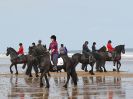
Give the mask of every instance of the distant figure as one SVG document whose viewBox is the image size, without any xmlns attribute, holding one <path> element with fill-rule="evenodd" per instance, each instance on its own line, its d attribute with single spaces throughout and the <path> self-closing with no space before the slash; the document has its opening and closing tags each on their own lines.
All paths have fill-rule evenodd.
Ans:
<svg viewBox="0 0 133 99">
<path fill-rule="evenodd" d="M 24 55 L 24 51 L 23 44 L 21 42 L 19 45 L 19 49 L 17 53 L 18 53 L 19 56 Z"/>
<path fill-rule="evenodd" d="M 93 42 L 92 48 L 92 52 L 96 52 L 97 51 L 96 48 L 96 42 Z"/>
<path fill-rule="evenodd" d="M 58 56 L 58 44 L 56 40 L 56 36 L 54 35 L 53 35 L 49 38 L 51 38 L 51 42 L 49 46 L 49 51 L 51 51 L 51 59 L 54 65 L 53 68 L 53 70 L 57 70 Z"/>
<path fill-rule="evenodd" d="M 63 44 L 61 44 L 61 46 L 59 50 L 60 55 L 67 55 L 67 48 L 63 46 L 65 45 Z"/>
<path fill-rule="evenodd" d="M 34 47 L 35 49 L 36 45 L 33 41 L 32 46 L 33 49 Z"/>
<path fill-rule="evenodd" d="M 38 47 L 41 51 L 46 52 L 47 50 L 46 45 L 42 45 L 42 41 L 40 39 L 38 42 L 37 49 Z"/>
<path fill-rule="evenodd" d="M 82 47 L 82 53 L 86 55 L 91 52 L 89 48 L 88 47 L 88 41 L 85 41 L 85 42 Z"/>
</svg>

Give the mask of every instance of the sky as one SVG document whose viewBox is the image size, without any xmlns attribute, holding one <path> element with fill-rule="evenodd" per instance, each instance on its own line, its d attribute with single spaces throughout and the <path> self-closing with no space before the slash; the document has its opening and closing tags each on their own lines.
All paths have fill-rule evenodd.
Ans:
<svg viewBox="0 0 133 99">
<path fill-rule="evenodd" d="M 12 47 L 18 50 L 18 45 L 21 41 L 24 45 L 25 49 L 26 52 L 28 50 L 28 46 L 31 45 L 32 42 L 36 42 L 41 39 L 43 42 L 48 48 L 50 41 L 50 36 L 54 34 L 55 35 L 57 36 L 57 40 L 59 45 L 59 47 L 62 42 L 68 49 L 69 50 L 78 50 L 82 49 L 82 45 L 85 41 L 89 41 L 89 47 L 92 47 L 91 46 L 94 41 L 97 42 L 97 48 L 99 48 L 107 43 L 108 40 L 112 40 L 113 47 L 114 46 L 122 44 L 125 44 L 126 48 L 133 48 L 133 15 L 132 10 L 133 8 L 132 3 L 133 5 L 133 0 L 0 0 L 0 52 L 6 52 L 6 48 L 8 47 Z"/>
</svg>

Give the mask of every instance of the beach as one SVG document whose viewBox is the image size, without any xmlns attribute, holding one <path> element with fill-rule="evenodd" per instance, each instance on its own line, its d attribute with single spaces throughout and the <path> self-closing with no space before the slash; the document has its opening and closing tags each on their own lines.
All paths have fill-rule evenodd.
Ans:
<svg viewBox="0 0 133 99">
<path fill-rule="evenodd" d="M 22 65 L 18 65 L 18 67 L 19 75 L 14 75 L 16 74 L 11 75 L 9 70 L 10 62 L 10 58 L 5 56 L 4 54 L 0 56 L 0 62 L 1 60 L 0 67 L 0 93 L 1 99 L 51 99 L 101 99 L 132 99 L 133 97 L 132 93 L 133 91 L 133 65 L 132 67 L 133 61 L 133 56 L 131 52 L 130 52 L 125 55 L 122 56 L 122 62 L 121 60 L 122 65 L 120 71 L 121 72 L 114 72 L 112 71 L 113 67 L 113 63 L 111 62 L 107 62 L 106 64 L 107 72 L 99 73 L 101 72 L 95 72 L 94 71 L 95 75 L 90 75 L 89 72 L 84 72 L 81 68 L 81 64 L 78 64 L 76 68 L 77 73 L 78 77 L 78 85 L 74 87 L 72 80 L 69 81 L 68 87 L 67 89 L 63 87 L 66 81 L 66 73 L 62 70 L 63 71 L 58 73 L 54 72 L 50 73 L 52 77 L 49 77 L 50 87 L 49 89 L 46 89 L 44 83 L 44 87 L 42 88 L 39 87 L 39 78 L 36 78 L 33 70 L 33 77 L 31 78 L 25 75 L 25 70 L 22 69 Z M 69 53 L 70 58 L 72 54 L 73 53 Z M 13 66 L 13 70 L 15 74 L 15 69 Z M 90 67 L 88 64 L 88 69 L 89 71 Z M 45 83 L 45 79 L 44 82 Z"/>
</svg>

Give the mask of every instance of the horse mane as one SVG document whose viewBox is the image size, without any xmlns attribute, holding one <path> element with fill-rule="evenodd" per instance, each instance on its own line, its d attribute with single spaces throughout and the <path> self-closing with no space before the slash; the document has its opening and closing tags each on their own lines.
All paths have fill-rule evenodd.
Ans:
<svg viewBox="0 0 133 99">
<path fill-rule="evenodd" d="M 97 51 L 100 52 L 106 52 L 106 46 L 104 46 L 102 47 Z"/>
<path fill-rule="evenodd" d="M 16 50 L 11 47 L 7 48 L 11 50 L 9 51 L 15 52 L 13 53 L 17 54 Z"/>
</svg>

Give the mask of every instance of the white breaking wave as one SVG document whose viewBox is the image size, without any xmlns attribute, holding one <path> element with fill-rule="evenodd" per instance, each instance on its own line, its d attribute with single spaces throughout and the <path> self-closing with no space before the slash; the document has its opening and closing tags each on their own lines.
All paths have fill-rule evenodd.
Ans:
<svg viewBox="0 0 133 99">
<path fill-rule="evenodd" d="M 128 52 L 124 54 L 122 54 L 122 58 L 133 58 L 133 52 Z M 4 53 L 0 54 L 0 58 L 11 58 L 8 56 L 5 55 L 7 54 L 2 54 Z M 68 56 L 71 57 L 73 57 L 71 56 L 75 53 L 68 53 Z"/>
</svg>

